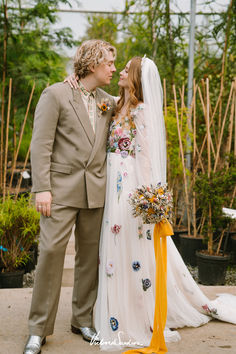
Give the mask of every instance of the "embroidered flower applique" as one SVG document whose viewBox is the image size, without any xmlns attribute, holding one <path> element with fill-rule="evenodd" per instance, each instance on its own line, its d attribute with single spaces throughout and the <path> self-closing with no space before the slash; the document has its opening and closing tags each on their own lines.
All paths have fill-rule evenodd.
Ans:
<svg viewBox="0 0 236 354">
<path fill-rule="evenodd" d="M 132 267 L 134 271 L 139 271 L 141 267 L 141 265 L 139 261 L 135 261 L 132 263 Z"/>
<path fill-rule="evenodd" d="M 135 139 L 136 130 L 135 126 L 130 128 L 130 126 L 127 128 L 120 123 L 122 122 L 117 122 L 113 120 L 110 126 L 110 132 L 109 137 L 107 143 L 107 151 L 110 152 L 114 152 L 121 155 L 122 158 L 127 158 L 129 155 L 133 157 L 135 156 Z"/>
<path fill-rule="evenodd" d="M 116 224 L 112 227 L 111 228 L 112 233 L 116 235 L 120 232 L 121 226 L 122 225 L 118 225 Z"/>
<path fill-rule="evenodd" d="M 201 307 L 210 315 L 218 316 L 217 309 L 215 308 L 210 309 L 207 304 L 206 304 Z"/>
<path fill-rule="evenodd" d="M 146 278 L 147 279 L 142 279 L 143 290 L 146 291 L 150 286 L 151 288 L 151 283 L 150 279 Z"/>
<path fill-rule="evenodd" d="M 120 152 L 122 158 L 124 158 L 128 157 L 128 153 L 129 155 L 128 151 L 124 150 L 122 152 L 121 150 L 121 154 Z"/>
<path fill-rule="evenodd" d="M 112 260 L 108 260 L 106 266 L 106 273 L 108 277 L 111 277 L 114 273 L 114 262 Z"/>
<path fill-rule="evenodd" d="M 116 331 L 118 328 L 119 324 L 117 319 L 113 317 L 111 317 L 110 320 L 110 324 L 113 331 Z"/>
<path fill-rule="evenodd" d="M 131 140 L 127 137 L 119 139 L 118 144 L 119 149 L 123 151 L 124 150 L 129 150 L 129 148 L 131 144 Z"/>
<path fill-rule="evenodd" d="M 114 241 L 116 245 L 116 238 L 120 231 L 121 227 L 121 225 L 119 225 L 115 224 L 112 228 L 111 226 L 111 231 L 114 235 Z"/>
<path fill-rule="evenodd" d="M 151 230 L 148 229 L 146 232 L 146 236 L 148 240 L 151 240 L 152 239 L 151 234 Z"/>
<path fill-rule="evenodd" d="M 138 227 L 138 233 L 139 239 L 143 238 L 143 227 L 144 226 L 140 225 Z"/>
<path fill-rule="evenodd" d="M 122 176 L 120 172 L 121 171 L 118 171 L 117 176 L 117 189 L 118 201 L 118 203 L 123 189 L 122 182 Z"/>
</svg>

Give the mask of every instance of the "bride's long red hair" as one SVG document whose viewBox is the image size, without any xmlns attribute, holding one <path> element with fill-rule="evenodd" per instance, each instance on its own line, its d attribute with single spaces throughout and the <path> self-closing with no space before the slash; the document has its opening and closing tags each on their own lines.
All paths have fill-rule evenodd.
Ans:
<svg viewBox="0 0 236 354">
<path fill-rule="evenodd" d="M 138 103 L 143 102 L 143 96 L 141 80 L 141 64 L 142 58 L 137 56 L 131 59 L 131 61 L 128 72 L 129 94 L 127 109 L 123 118 L 126 116 L 129 118 L 129 123 L 131 127 L 133 125 L 132 118 L 130 113 L 131 109 L 136 107 Z M 119 94 L 120 98 L 117 103 L 116 113 L 115 118 L 119 114 L 123 106 L 125 101 L 124 88 L 120 87 Z"/>
</svg>

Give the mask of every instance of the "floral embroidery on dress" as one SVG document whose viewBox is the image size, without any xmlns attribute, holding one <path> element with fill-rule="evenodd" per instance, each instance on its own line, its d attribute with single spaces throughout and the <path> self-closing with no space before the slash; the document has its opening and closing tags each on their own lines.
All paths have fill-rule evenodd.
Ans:
<svg viewBox="0 0 236 354">
<path fill-rule="evenodd" d="M 146 236 L 148 240 L 151 240 L 152 239 L 151 235 L 151 231 L 149 228 L 146 232 Z"/>
<path fill-rule="evenodd" d="M 119 232 L 120 232 L 121 226 L 122 225 L 119 225 L 115 224 L 112 228 L 111 226 L 111 230 L 114 235 L 115 235 L 114 240 L 116 245 L 116 237 Z"/>
<path fill-rule="evenodd" d="M 146 291 L 150 286 L 151 288 L 151 283 L 150 279 L 146 278 L 147 279 L 142 279 L 143 290 Z"/>
<path fill-rule="evenodd" d="M 118 328 L 119 324 L 117 319 L 113 317 L 111 317 L 110 320 L 110 324 L 113 331 L 116 331 Z"/>
<path fill-rule="evenodd" d="M 138 226 L 138 233 L 139 239 L 143 238 L 143 228 L 142 224 Z"/>
<path fill-rule="evenodd" d="M 108 277 L 111 277 L 114 273 L 114 262 L 112 260 L 108 260 L 106 266 L 106 273 Z"/>
<path fill-rule="evenodd" d="M 137 114 L 140 110 L 144 109 L 144 105 L 139 105 L 139 106 L 131 110 L 130 114 L 132 118 L 132 125 L 130 126 L 128 117 L 124 117 L 124 121 L 123 125 L 122 122 L 113 120 L 110 126 L 110 132 L 107 144 L 107 151 L 116 153 L 121 155 L 122 158 L 126 158 L 129 156 L 135 157 L 135 137 L 137 132 L 135 125 L 135 118 Z M 140 149 L 141 151 L 141 146 Z"/>
<path fill-rule="evenodd" d="M 207 314 L 211 315 L 218 316 L 217 309 L 215 308 L 210 309 L 207 304 L 203 305 L 202 307 L 207 313 Z"/>
<path fill-rule="evenodd" d="M 117 234 L 120 232 L 121 226 L 121 225 L 114 224 L 113 228 L 112 226 L 111 229 L 112 233 Z"/>
<path fill-rule="evenodd" d="M 122 176 L 120 172 L 118 170 L 117 177 L 117 187 L 118 201 L 119 201 L 123 188 L 122 185 Z"/>
<path fill-rule="evenodd" d="M 140 270 L 141 266 L 139 261 L 135 261 L 132 263 L 132 267 L 134 271 L 136 271 Z"/>
<path fill-rule="evenodd" d="M 131 142 L 130 138 L 126 137 L 119 139 L 118 144 L 119 149 L 122 150 L 129 150 L 130 144 L 131 146 Z"/>
</svg>

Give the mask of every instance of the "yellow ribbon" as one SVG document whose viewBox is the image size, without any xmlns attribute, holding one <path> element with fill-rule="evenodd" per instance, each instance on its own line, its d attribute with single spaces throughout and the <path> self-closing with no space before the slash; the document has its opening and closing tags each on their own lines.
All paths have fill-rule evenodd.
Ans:
<svg viewBox="0 0 236 354">
<path fill-rule="evenodd" d="M 133 354 L 144 353 L 149 354 L 153 353 L 158 354 L 163 354 L 168 351 L 165 343 L 164 334 L 164 330 L 166 322 L 167 316 L 167 243 L 166 236 L 170 236 L 173 235 L 173 230 L 170 224 L 166 219 L 154 225 L 154 245 L 156 265 L 156 283 L 155 306 L 153 333 L 152 338 L 149 347 L 137 349 L 134 349 L 123 352 L 123 354 Z M 162 241 L 160 240 L 162 237 Z"/>
</svg>

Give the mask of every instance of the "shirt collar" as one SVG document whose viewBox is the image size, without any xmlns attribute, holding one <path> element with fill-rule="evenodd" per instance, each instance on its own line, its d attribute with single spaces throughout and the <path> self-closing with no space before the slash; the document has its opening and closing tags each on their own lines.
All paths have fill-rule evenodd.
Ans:
<svg viewBox="0 0 236 354">
<path fill-rule="evenodd" d="M 96 94 L 96 90 L 90 91 L 87 90 L 84 86 L 81 81 L 78 82 L 79 88 L 80 90 L 85 97 L 89 97 L 90 95 L 94 97 L 95 99 Z"/>
</svg>

